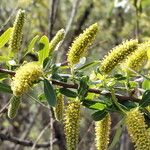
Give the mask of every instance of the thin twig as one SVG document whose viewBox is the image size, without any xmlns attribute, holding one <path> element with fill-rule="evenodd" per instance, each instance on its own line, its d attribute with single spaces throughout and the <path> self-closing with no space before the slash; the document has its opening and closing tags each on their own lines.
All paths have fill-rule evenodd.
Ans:
<svg viewBox="0 0 150 150">
<path fill-rule="evenodd" d="M 115 93 L 115 95 L 119 102 L 120 100 L 120 102 L 127 101 L 131 101 L 138 102 L 141 100 L 132 96 L 126 96 Z M 70 84 L 55 80 L 50 80 L 52 81 L 52 84 L 56 85 L 64 87 L 62 88 L 67 88 L 78 89 L 78 85 L 76 84 Z M 91 88 L 87 91 L 91 93 L 99 94 L 111 97 L 111 92 L 107 91 L 109 92 L 105 92 L 105 93 L 98 89 L 91 89 Z M 13 71 L 8 70 L 0 68 L 0 72 L 9 74 L 11 75 L 15 75 L 15 72 Z M 43 106 L 49 109 L 49 108 L 42 103 L 37 100 L 31 96 L 30 96 L 31 98 Z M 27 95 L 29 96 L 28 93 Z"/>
<path fill-rule="evenodd" d="M 7 107 L 8 107 L 10 102 L 8 102 L 8 103 L 4 105 L 2 109 L 0 110 L 0 114 L 5 113 L 7 111 Z"/>
<path fill-rule="evenodd" d="M 88 128 L 87 132 L 82 136 L 82 138 L 78 144 L 77 150 L 78 149 L 79 149 L 81 145 L 82 143 L 83 145 L 84 140 L 87 135 L 91 130 L 93 126 L 94 122 L 95 121 L 93 121 Z"/>
<path fill-rule="evenodd" d="M 36 118 L 38 115 L 40 111 L 39 112 L 39 107 L 38 107 L 36 112 L 35 113 L 32 117 L 31 119 L 32 119 L 26 128 L 26 129 L 20 138 L 22 141 L 23 139 L 24 141 L 25 137 L 26 139 L 29 134 L 31 130 L 34 125 Z M 20 149 L 20 145 L 17 145 L 14 150 L 19 150 Z M 40 105 L 39 104 L 39 106 L 40 106 Z"/>
<path fill-rule="evenodd" d="M 50 124 L 46 125 L 48 126 L 44 126 L 46 127 L 41 131 L 33 145 L 31 149 L 32 150 L 34 150 L 38 142 L 46 130 L 49 128 Z"/>
<path fill-rule="evenodd" d="M 71 14 L 70 14 L 68 23 L 67 23 L 65 31 L 65 37 L 66 37 L 69 31 L 74 19 L 78 6 L 78 5 L 80 1 L 81 0 L 74 0 L 73 3 Z"/>
<path fill-rule="evenodd" d="M 54 121 L 53 116 L 52 112 L 53 114 L 53 109 L 54 108 L 50 107 L 50 113 L 49 111 L 50 115 L 50 150 L 53 150 L 53 145 L 52 140 L 53 142 L 53 133 L 54 129 L 53 127 Z"/>
<path fill-rule="evenodd" d="M 48 109 L 49 109 L 49 107 L 45 105 L 30 95 L 26 93 L 26 95 L 36 102 L 40 104 L 42 106 Z"/>
<path fill-rule="evenodd" d="M 2 32 L 12 18 L 16 12 L 17 8 L 18 7 L 14 8 L 10 14 L 10 15 L 6 21 L 4 23 L 0 29 L 0 34 Z"/>
<path fill-rule="evenodd" d="M 35 142 L 26 140 L 20 140 L 20 139 L 13 136 L 0 133 L 0 139 L 1 141 L 5 141 L 14 142 L 12 143 L 18 144 L 29 147 L 33 146 Z M 50 143 L 49 142 L 45 142 L 47 143 L 37 144 L 34 146 L 37 148 L 43 148 L 41 147 L 46 148 L 50 146 Z M 56 144 L 57 143 L 57 139 L 54 139 L 53 142 L 53 144 Z"/>
<path fill-rule="evenodd" d="M 2 73 L 6 73 L 13 76 L 15 75 L 15 72 L 13 71 L 1 68 L 0 69 L 1 74 Z"/>
<path fill-rule="evenodd" d="M 49 20 L 49 38 L 51 41 L 52 37 L 52 33 L 54 22 L 54 10 L 55 4 L 55 0 L 51 0 L 50 5 L 50 12 L 49 17 L 50 15 Z"/>
<path fill-rule="evenodd" d="M 74 0 L 72 5 L 72 9 L 71 13 L 69 17 L 69 19 L 66 26 L 64 38 L 62 42 L 59 46 L 60 48 L 62 46 L 65 40 L 65 39 L 69 32 L 72 24 L 75 16 L 76 14 L 76 13 L 80 0 Z"/>
</svg>

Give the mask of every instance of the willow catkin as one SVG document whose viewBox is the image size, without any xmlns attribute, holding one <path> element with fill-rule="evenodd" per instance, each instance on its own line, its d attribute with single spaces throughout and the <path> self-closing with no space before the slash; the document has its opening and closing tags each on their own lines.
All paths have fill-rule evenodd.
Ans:
<svg viewBox="0 0 150 150">
<path fill-rule="evenodd" d="M 19 9 L 13 26 L 13 30 L 10 38 L 10 44 L 9 46 L 10 52 L 18 52 L 20 50 L 22 37 L 22 32 L 25 19 L 25 11 L 20 9 L 20 11 Z"/>
<path fill-rule="evenodd" d="M 139 45 L 136 51 L 133 52 L 132 55 L 128 56 L 128 58 L 123 64 L 123 66 L 126 66 L 122 69 L 129 73 L 131 73 L 130 69 L 137 71 L 139 71 L 144 64 L 148 59 L 147 54 L 147 52 L 150 48 L 150 42 L 144 42 L 146 43 L 139 44 Z"/>
<path fill-rule="evenodd" d="M 65 112 L 64 119 L 64 129 L 65 133 L 66 141 L 67 150 L 76 150 L 77 145 L 78 141 L 79 127 L 80 111 L 80 102 L 78 101 L 71 101 L 68 105 Z"/>
<path fill-rule="evenodd" d="M 111 118 L 109 114 L 108 114 L 100 121 L 96 121 L 95 124 L 95 137 L 96 149 L 99 150 L 107 150 L 108 148 L 109 140 L 110 130 L 111 122 Z"/>
<path fill-rule="evenodd" d="M 10 100 L 10 103 L 8 109 L 8 117 L 12 119 L 13 118 L 16 116 L 21 102 L 20 97 L 13 96 Z"/>
<path fill-rule="evenodd" d="M 150 150 L 150 135 L 147 130 L 147 124 L 145 123 L 145 119 L 143 115 L 138 108 L 134 109 L 133 109 L 128 112 L 127 112 L 126 116 L 125 123 L 127 127 L 127 129 L 132 141 L 135 145 L 135 150 Z"/>
<path fill-rule="evenodd" d="M 35 62 L 30 62 L 26 64 L 25 64 L 18 68 L 18 70 L 16 72 L 15 76 L 12 78 L 11 87 L 12 90 L 14 95 L 16 96 L 20 96 L 21 95 L 29 89 L 29 87 L 31 87 L 33 83 L 37 81 L 38 79 L 39 81 L 39 76 L 40 78 L 43 74 L 42 68 Z"/>
<path fill-rule="evenodd" d="M 128 55 L 132 53 L 134 51 L 135 51 L 138 45 L 138 41 L 136 40 L 128 40 L 130 41 L 126 41 L 112 49 L 105 57 L 104 55 L 104 58 L 101 63 L 100 70 L 102 74 L 107 74 L 111 72 L 119 63 L 126 59 Z"/>
<path fill-rule="evenodd" d="M 87 52 L 87 48 L 91 45 L 94 40 L 96 36 L 96 34 L 98 31 L 98 24 L 96 23 L 92 25 L 88 28 L 74 40 L 69 50 L 67 56 L 68 54 L 68 58 L 67 59 L 69 63 L 71 66 L 76 64 L 81 60 L 79 59 L 85 56 Z"/>
<path fill-rule="evenodd" d="M 59 43 L 59 42 L 63 40 L 65 33 L 64 29 L 60 29 L 62 30 L 59 30 L 51 41 L 50 40 L 49 47 L 49 54 L 50 54 L 54 51 L 56 47 Z"/>
<path fill-rule="evenodd" d="M 58 121 L 62 121 L 63 117 L 64 109 L 64 98 L 62 94 L 59 94 L 57 97 L 57 101 L 56 105 L 54 109 L 55 116 Z"/>
</svg>

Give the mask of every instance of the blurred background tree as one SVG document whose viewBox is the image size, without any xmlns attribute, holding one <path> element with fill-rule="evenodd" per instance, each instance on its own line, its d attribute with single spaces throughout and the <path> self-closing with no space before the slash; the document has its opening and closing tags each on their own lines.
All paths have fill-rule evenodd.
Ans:
<svg viewBox="0 0 150 150">
<path fill-rule="evenodd" d="M 88 61 L 93 60 L 100 60 L 110 49 L 124 40 L 134 38 L 138 38 L 141 42 L 150 39 L 150 1 L 148 0 L 17 0 L 1 0 L 0 11 L 0 35 L 13 24 L 16 13 L 19 8 L 26 9 L 26 21 L 24 29 L 24 34 L 23 38 L 22 51 L 27 48 L 27 46 L 35 35 L 47 35 L 51 39 L 59 29 L 64 28 L 66 32 L 64 40 L 57 52 L 56 62 L 62 62 L 66 61 L 66 54 L 74 38 L 80 34 L 85 28 L 94 23 L 99 22 L 100 30 L 95 42 L 90 48 Z M 22 140 L 36 141 L 40 134 L 44 128 L 44 133 L 37 143 L 44 143 L 46 144 L 39 149 L 48 149 L 49 145 L 49 134 L 51 131 L 48 125 L 50 119 L 49 114 L 50 113 L 48 109 L 43 107 L 37 103 L 28 100 L 24 96 L 22 107 L 16 119 L 10 120 L 5 113 L 7 109 L 2 110 L 0 121 L 0 134 L 10 135 Z M 90 111 L 86 109 L 82 115 L 80 131 L 80 139 L 78 149 L 91 150 L 95 150 L 94 141 L 94 124 L 90 116 Z M 61 141 L 54 142 L 53 150 L 61 149 L 64 150 L 64 137 L 62 129 L 62 126 L 54 121 L 53 127 L 55 132 L 55 137 Z M 0 149 L 5 150 L 13 149 L 15 150 L 28 149 L 33 143 L 29 141 L 26 146 L 22 144 L 20 145 L 13 141 L 12 142 L 6 141 L 0 141 Z M 133 147 L 127 134 L 122 134 L 120 142 L 109 150 L 132 150 Z M 11 96 L 0 92 L 1 101 L 0 108 L 3 108 L 7 103 Z M 112 133 L 110 137 L 113 137 L 117 118 L 114 113 L 113 115 Z M 29 54 L 27 59 L 36 60 L 36 56 Z M 6 54 L 5 47 L 0 52 L 0 56 Z M 31 95 L 36 95 L 33 89 Z M 89 70 L 86 74 L 90 74 Z"/>
</svg>

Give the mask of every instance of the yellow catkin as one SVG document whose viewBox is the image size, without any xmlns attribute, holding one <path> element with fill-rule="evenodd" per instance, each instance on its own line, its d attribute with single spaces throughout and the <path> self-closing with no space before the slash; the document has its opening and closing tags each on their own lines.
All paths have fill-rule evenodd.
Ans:
<svg viewBox="0 0 150 150">
<path fill-rule="evenodd" d="M 116 66 L 119 63 L 126 59 L 128 55 L 132 53 L 134 51 L 135 51 L 138 45 L 138 41 L 136 40 L 129 40 L 131 41 L 126 41 L 112 49 L 105 57 L 104 55 L 104 58 L 101 63 L 100 70 L 102 74 L 107 74 L 111 72 Z"/>
<path fill-rule="evenodd" d="M 18 10 L 18 12 L 13 26 L 13 30 L 10 38 L 10 44 L 9 46 L 10 52 L 18 52 L 20 50 L 22 37 L 22 32 L 25 19 L 25 11 L 23 10 Z"/>
<path fill-rule="evenodd" d="M 68 53 L 68 57 L 67 59 L 69 63 L 71 66 L 76 64 L 81 60 L 79 59 L 85 56 L 87 52 L 87 48 L 91 45 L 94 40 L 96 36 L 96 34 L 98 31 L 98 24 L 96 23 L 92 25 L 88 28 L 81 34 L 75 39 L 70 48 Z"/>
<path fill-rule="evenodd" d="M 107 150 L 108 148 L 109 140 L 110 130 L 111 122 L 111 118 L 109 114 L 108 114 L 100 121 L 96 121 L 95 124 L 95 134 L 96 138 L 95 136 L 96 148 L 98 150 Z"/>
<path fill-rule="evenodd" d="M 55 49 L 59 42 L 63 40 L 65 32 L 64 29 L 60 29 L 62 30 L 59 30 L 51 41 L 50 40 L 49 47 L 49 54 L 51 54 Z"/>
<path fill-rule="evenodd" d="M 68 105 L 65 112 L 64 121 L 64 128 L 66 140 L 67 150 L 76 150 L 76 147 L 78 142 L 79 126 L 80 110 L 80 102 L 78 101 L 71 101 Z"/>
<path fill-rule="evenodd" d="M 145 119 L 143 115 L 138 108 L 134 109 L 133 109 L 128 112 L 127 113 L 126 120 L 125 118 L 125 123 L 127 127 L 127 129 L 132 141 L 135 145 L 135 150 L 150 150 L 150 136 L 147 130 L 147 126 L 145 122 Z"/>
<path fill-rule="evenodd" d="M 8 109 L 8 117 L 11 119 L 15 117 L 16 116 L 21 102 L 20 97 L 16 97 L 14 96 L 10 99 L 10 103 Z"/>
<path fill-rule="evenodd" d="M 133 52 L 132 55 L 128 56 L 128 58 L 125 62 L 123 66 L 125 65 L 126 67 L 123 68 L 123 70 L 128 71 L 126 72 L 131 73 L 130 69 L 137 71 L 139 71 L 144 64 L 148 59 L 147 54 L 147 52 L 150 48 L 150 42 L 144 42 L 146 43 L 139 44 L 139 45 L 136 51 Z"/>
<path fill-rule="evenodd" d="M 64 99 L 63 95 L 59 94 L 57 97 L 57 101 L 56 105 L 54 109 L 55 116 L 58 121 L 62 121 L 63 117 L 64 107 Z"/>
<path fill-rule="evenodd" d="M 21 95 L 29 89 L 29 87 L 31 87 L 33 83 L 37 81 L 38 79 L 39 81 L 39 76 L 40 78 L 43 74 L 42 68 L 35 62 L 30 62 L 26 64 L 25 64 L 22 66 L 17 69 L 19 70 L 17 70 L 15 75 L 12 80 L 11 84 L 11 88 L 13 92 L 13 93 L 15 96 L 19 96 Z"/>
</svg>

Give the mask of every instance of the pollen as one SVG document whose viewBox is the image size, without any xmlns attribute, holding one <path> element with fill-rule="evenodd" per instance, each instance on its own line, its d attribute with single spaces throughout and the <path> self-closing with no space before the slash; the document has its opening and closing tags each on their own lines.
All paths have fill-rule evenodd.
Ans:
<svg viewBox="0 0 150 150">
<path fill-rule="evenodd" d="M 94 40 L 96 36 L 96 34 L 98 31 L 98 24 L 96 23 L 92 25 L 88 28 L 81 34 L 75 39 L 71 46 L 67 55 L 68 55 L 68 58 L 67 59 L 70 65 L 72 66 L 76 64 L 81 60 L 79 59 L 83 57 L 87 54 L 87 50 L 90 45 L 91 45 Z"/>
<path fill-rule="evenodd" d="M 128 112 L 127 111 L 127 115 L 125 121 L 129 135 L 130 135 L 132 141 L 135 145 L 135 149 L 138 150 L 149 150 L 150 148 L 150 135 L 147 130 L 147 126 L 148 127 L 146 123 L 145 124 L 145 119 L 143 115 L 138 108 L 134 109 L 133 109 Z"/>
<path fill-rule="evenodd" d="M 127 56 L 137 49 L 138 43 L 138 41 L 136 40 L 129 40 L 131 41 L 126 41 L 112 49 L 105 57 L 104 55 L 104 58 L 101 63 L 100 70 L 102 73 L 103 74 L 107 74 L 111 72 L 117 65 L 127 58 Z"/>
<path fill-rule="evenodd" d="M 9 46 L 10 52 L 18 52 L 20 50 L 22 37 L 22 33 L 23 27 L 25 20 L 25 11 L 20 9 L 20 11 L 19 9 L 13 26 L 13 30 L 10 38 L 10 44 Z"/>
<path fill-rule="evenodd" d="M 66 138 L 67 150 L 75 150 L 78 142 L 79 127 L 80 111 L 80 102 L 78 101 L 73 101 L 69 103 L 66 109 L 64 121 L 64 126 L 65 136 Z"/>
<path fill-rule="evenodd" d="M 38 81 L 39 79 L 43 74 L 42 68 L 36 63 L 34 62 L 29 62 L 29 63 L 22 65 L 24 66 L 19 67 L 17 71 L 16 72 L 15 76 L 12 78 L 11 87 L 12 90 L 14 95 L 17 96 L 19 96 L 26 92 L 33 84 L 33 83 Z"/>
<path fill-rule="evenodd" d="M 107 114 L 102 120 L 98 121 L 95 122 L 95 137 L 96 135 L 95 139 L 96 145 L 97 150 L 107 150 L 108 148 L 109 141 L 110 129 L 111 123 L 111 119 L 109 114 Z"/>
</svg>

